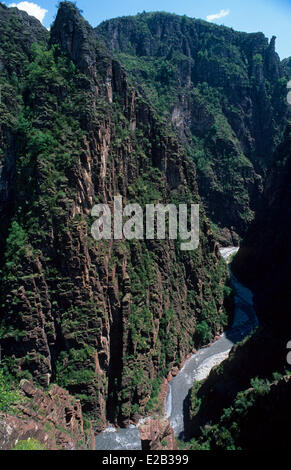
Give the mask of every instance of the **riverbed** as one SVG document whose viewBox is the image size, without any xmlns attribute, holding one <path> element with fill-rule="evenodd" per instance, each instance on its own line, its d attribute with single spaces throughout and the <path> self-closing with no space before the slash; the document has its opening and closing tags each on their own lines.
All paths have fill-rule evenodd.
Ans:
<svg viewBox="0 0 291 470">
<path fill-rule="evenodd" d="M 185 400 L 194 381 L 200 381 L 207 377 L 213 367 L 219 364 L 227 358 L 235 343 L 240 341 L 249 334 L 258 324 L 258 322 L 253 303 L 253 297 L 252 292 L 241 284 L 231 272 L 231 284 L 234 291 L 235 312 L 233 325 L 231 329 L 221 335 L 217 341 L 208 346 L 201 349 L 190 357 L 185 363 L 183 367 L 169 385 L 169 390 L 166 402 L 166 416 L 170 421 L 176 437 L 183 438 L 184 426 L 184 414 Z M 129 428 L 118 430 L 111 426 L 96 437 L 96 450 L 141 450 L 141 444 L 138 427 L 132 426 Z M 230 260 L 234 254 L 239 250 L 235 247 L 227 247 L 220 250 L 223 257 L 226 261 Z"/>
</svg>

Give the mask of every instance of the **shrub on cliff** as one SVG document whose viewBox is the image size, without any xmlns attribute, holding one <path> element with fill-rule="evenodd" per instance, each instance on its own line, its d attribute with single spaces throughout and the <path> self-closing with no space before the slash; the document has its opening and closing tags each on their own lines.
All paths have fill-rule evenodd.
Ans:
<svg viewBox="0 0 291 470">
<path fill-rule="evenodd" d="M 47 450 L 45 446 L 35 439 L 33 439 L 29 438 L 29 439 L 23 441 L 19 441 L 16 445 L 12 450 L 22 451 L 33 450 L 39 451 L 40 450 Z"/>
<path fill-rule="evenodd" d="M 11 390 L 11 385 L 9 377 L 5 374 L 3 370 L 0 370 L 0 412 L 5 412 L 3 413 L 12 412 L 13 405 L 14 405 L 20 401 L 20 396 L 18 392 L 12 389 Z"/>
</svg>

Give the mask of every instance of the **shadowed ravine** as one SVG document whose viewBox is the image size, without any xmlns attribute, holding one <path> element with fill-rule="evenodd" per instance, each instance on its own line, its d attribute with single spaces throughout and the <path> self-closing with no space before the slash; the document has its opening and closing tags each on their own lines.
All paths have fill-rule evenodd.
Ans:
<svg viewBox="0 0 291 470">
<path fill-rule="evenodd" d="M 257 326 L 258 322 L 253 304 L 253 296 L 251 292 L 239 282 L 231 272 L 231 281 L 235 296 L 235 313 L 234 322 L 232 328 L 221 336 L 219 340 L 207 347 L 203 348 L 189 358 L 182 369 L 170 383 L 169 391 L 166 403 L 166 415 L 169 419 L 173 428 L 176 437 L 183 437 L 184 427 L 184 410 L 186 398 L 194 380 L 201 380 L 207 377 L 213 367 L 219 364 L 226 359 L 235 343 L 242 340 L 246 336 Z M 125 429 L 121 429 L 118 433 L 112 426 L 96 437 L 96 450 L 141 450 L 141 444 L 138 427 L 132 427 Z M 232 255 L 238 251 L 238 248 L 231 247 L 221 249 L 221 253 L 226 261 L 230 259 Z"/>
</svg>

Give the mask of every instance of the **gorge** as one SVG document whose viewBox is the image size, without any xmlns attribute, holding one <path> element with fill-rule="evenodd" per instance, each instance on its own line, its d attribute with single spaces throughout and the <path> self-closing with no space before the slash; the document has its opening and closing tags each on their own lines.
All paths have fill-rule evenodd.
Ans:
<svg viewBox="0 0 291 470">
<path fill-rule="evenodd" d="M 290 337 L 290 224 L 290 128 L 287 100 L 288 64 L 276 54 L 274 36 L 270 41 L 261 33 L 245 33 L 191 18 L 165 13 L 147 13 L 109 20 L 93 29 L 72 2 L 61 2 L 50 32 L 27 13 L 0 3 L 0 339 L 1 354 L 0 399 L 0 449 L 10 449 L 32 436 L 43 448 L 128 450 L 172 448 L 178 445 L 187 450 L 244 449 L 287 446 L 289 408 L 290 368 L 286 361 L 286 345 Z M 199 205 L 200 232 L 198 249 L 181 251 L 179 239 L 112 239 L 96 241 L 90 233 L 95 220 L 91 209 L 101 204 L 113 210 L 116 198 L 144 209 L 148 205 Z M 148 417 L 162 419 L 162 433 L 152 439 L 144 420 Z M 165 411 L 163 389 L 167 378 L 171 377 Z M 145 437 L 141 443 L 139 422 Z M 232 263 L 230 272 L 225 260 Z"/>
<path fill-rule="evenodd" d="M 207 378 L 212 368 L 218 365 L 227 358 L 234 344 L 246 337 L 256 328 L 258 321 L 253 306 L 252 293 L 246 288 L 240 284 L 232 273 L 232 286 L 234 291 L 235 313 L 234 321 L 232 327 L 213 343 L 207 347 L 205 347 L 193 354 L 185 363 L 182 368 L 169 384 L 169 388 L 165 406 L 165 415 L 169 420 L 176 436 L 182 439 L 184 431 L 185 407 L 185 401 L 192 386 L 195 381 L 200 381 Z M 142 448 L 139 429 L 144 421 L 143 419 L 136 427 L 132 425 L 129 429 L 117 430 L 111 427 L 96 437 L 96 450 L 138 450 Z M 238 251 L 238 248 L 230 247 L 221 250 L 222 257 L 227 260 Z"/>
</svg>

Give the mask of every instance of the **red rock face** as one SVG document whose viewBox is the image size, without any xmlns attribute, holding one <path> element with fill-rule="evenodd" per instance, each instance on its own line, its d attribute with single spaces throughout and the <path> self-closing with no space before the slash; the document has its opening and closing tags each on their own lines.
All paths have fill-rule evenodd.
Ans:
<svg viewBox="0 0 291 470">
<path fill-rule="evenodd" d="M 140 434 L 142 442 L 142 450 L 179 450 L 174 436 L 174 432 L 171 427 L 168 419 L 158 419 L 148 419 L 145 423 L 140 426 Z"/>
<path fill-rule="evenodd" d="M 90 215 L 94 202 L 112 203 L 114 195 L 121 194 L 126 202 L 179 202 L 199 203 L 195 166 L 172 131 L 164 123 L 142 95 L 131 85 L 124 70 L 97 41 L 95 33 L 70 3 L 62 3 L 51 36 L 51 43 L 62 49 L 69 62 L 60 68 L 57 83 L 37 81 L 38 93 L 26 82 L 26 98 L 33 118 L 32 131 L 20 139 L 17 160 L 18 169 L 14 183 L 17 188 L 13 204 L 17 211 L 13 219 L 21 244 L 19 252 L 12 246 L 2 246 L 13 257 L 16 251 L 18 256 L 7 264 L 1 294 L 5 332 L 1 338 L 2 358 L 13 361 L 14 371 L 28 371 L 43 388 L 55 382 L 81 398 L 84 410 L 91 415 L 96 431 L 104 430 L 108 419 L 115 424 L 126 425 L 147 413 L 151 395 L 171 368 L 177 366 L 201 340 L 196 334 L 197 325 L 206 315 L 209 325 L 209 336 L 213 336 L 227 324 L 227 318 L 223 306 L 224 286 L 228 275 L 202 207 L 200 226 L 201 237 L 198 251 L 182 253 L 172 241 L 147 240 L 134 243 L 111 241 L 96 244 L 90 232 L 93 221 Z M 34 141 L 28 144 L 31 134 L 50 140 L 65 120 L 66 124 L 44 155 Z M 71 87 L 67 88 L 66 66 L 77 71 Z M 35 150 L 28 162 L 26 146 Z M 43 75 L 51 73 L 44 66 Z"/>
<path fill-rule="evenodd" d="M 94 445 L 94 441 L 89 431 L 88 435 L 84 432 L 82 411 L 80 402 L 72 397 L 68 392 L 55 385 L 46 393 L 34 387 L 32 383 L 24 380 L 21 384 L 21 389 L 24 395 L 23 404 L 17 407 L 17 415 L 15 416 L 0 414 L 0 450 L 11 450 L 20 441 L 24 441 L 30 439 L 35 439 L 45 446 L 49 450 L 74 450 L 92 448 L 91 443 Z"/>
</svg>

